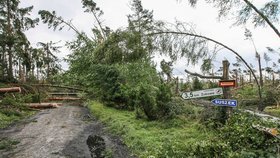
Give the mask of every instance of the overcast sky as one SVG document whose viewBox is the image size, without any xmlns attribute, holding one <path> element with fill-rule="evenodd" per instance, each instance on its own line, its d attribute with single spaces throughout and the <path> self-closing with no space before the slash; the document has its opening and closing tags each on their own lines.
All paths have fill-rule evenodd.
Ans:
<svg viewBox="0 0 280 158">
<path fill-rule="evenodd" d="M 154 18 L 157 20 L 162 20 L 174 23 L 175 19 L 180 21 L 192 23 L 195 25 L 195 30 L 199 33 L 217 40 L 227 45 L 240 53 L 243 57 L 251 62 L 256 62 L 253 60 L 255 55 L 253 46 L 249 41 L 245 40 L 244 33 L 245 27 L 241 26 L 236 27 L 232 25 L 234 21 L 226 19 L 219 21 L 217 19 L 217 10 L 210 5 L 206 4 L 201 1 L 197 7 L 193 8 L 189 7 L 185 0 L 142 0 L 143 7 L 154 11 Z M 43 9 L 51 11 L 55 10 L 57 14 L 68 20 L 72 19 L 75 26 L 80 29 L 89 33 L 91 27 L 94 22 L 93 17 L 86 13 L 84 13 L 80 0 L 21 0 L 21 6 L 28 6 L 32 5 L 35 7 L 31 16 L 38 17 L 37 11 Z M 122 28 L 127 27 L 127 15 L 131 13 L 129 6 L 130 2 L 129 0 L 96 0 L 97 5 L 104 11 L 103 23 L 113 29 Z M 73 31 L 65 29 L 64 31 L 56 32 L 48 29 L 46 25 L 41 24 L 34 29 L 25 32 L 34 46 L 37 42 L 60 41 L 65 41 L 73 39 L 74 35 L 75 35 Z M 265 52 L 267 46 L 277 49 L 279 46 L 279 39 L 275 33 L 269 28 L 255 28 L 251 26 L 245 26 L 252 31 L 256 46 L 259 52 Z M 179 71 L 183 71 L 186 64 L 184 61 L 179 61 L 176 66 Z M 234 60 L 229 54 L 221 52 L 220 58 L 226 58 L 230 60 Z M 58 56 L 63 57 L 70 53 L 67 49 L 63 49 L 63 53 Z M 254 0 L 253 2 L 257 7 L 261 4 L 259 0 Z M 64 63 L 63 68 L 67 67 Z M 279 23 L 274 25 L 279 26 Z M 262 3 L 266 1 L 262 0 Z"/>
</svg>

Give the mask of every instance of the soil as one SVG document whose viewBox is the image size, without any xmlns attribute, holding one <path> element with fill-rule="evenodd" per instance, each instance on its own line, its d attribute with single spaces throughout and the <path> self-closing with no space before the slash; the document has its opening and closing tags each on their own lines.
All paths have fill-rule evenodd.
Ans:
<svg viewBox="0 0 280 158">
<path fill-rule="evenodd" d="M 19 142 L 15 147 L 7 151 L 3 150 L 0 150 L 0 158 L 84 158 L 99 157 L 128 158 L 133 157 L 127 148 L 119 138 L 108 133 L 103 125 L 92 116 L 87 108 L 80 106 L 74 106 L 66 105 L 53 109 L 47 109 L 41 111 L 34 116 L 28 119 L 14 125 L 6 129 L 0 130 L 0 139 L 8 139 L 15 140 Z"/>
</svg>

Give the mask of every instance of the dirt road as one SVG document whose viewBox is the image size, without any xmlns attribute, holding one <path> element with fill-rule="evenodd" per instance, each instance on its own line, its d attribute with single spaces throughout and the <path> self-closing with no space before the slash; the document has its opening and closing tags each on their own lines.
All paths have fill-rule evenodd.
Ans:
<svg viewBox="0 0 280 158">
<path fill-rule="evenodd" d="M 101 123 L 94 119 L 90 114 L 87 108 L 76 106 L 63 106 L 58 108 L 43 110 L 33 117 L 25 121 L 25 123 L 20 123 L 10 128 L 4 130 L 0 130 L 0 138 L 6 138 L 19 141 L 15 148 L 9 151 L 0 151 L 0 157 L 7 158 L 7 157 L 16 158 L 80 158 L 103 157 L 112 157 L 121 158 L 132 157 L 125 146 L 118 138 L 111 135 L 104 131 L 104 128 Z M 101 141 L 91 145 L 92 156 L 87 144 L 87 140 L 89 135 Z M 100 148 L 104 144 L 105 150 Z M 104 151 L 94 151 L 99 149 Z"/>
</svg>

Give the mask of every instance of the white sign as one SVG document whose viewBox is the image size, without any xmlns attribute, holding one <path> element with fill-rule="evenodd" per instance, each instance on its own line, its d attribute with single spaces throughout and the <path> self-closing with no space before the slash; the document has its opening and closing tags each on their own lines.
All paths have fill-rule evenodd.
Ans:
<svg viewBox="0 0 280 158">
<path fill-rule="evenodd" d="M 184 99 L 188 99 L 199 98 L 212 96 L 221 95 L 223 94 L 223 92 L 222 88 L 212 88 L 214 89 L 209 89 L 197 91 L 186 92 L 182 93 L 182 98 Z"/>
</svg>

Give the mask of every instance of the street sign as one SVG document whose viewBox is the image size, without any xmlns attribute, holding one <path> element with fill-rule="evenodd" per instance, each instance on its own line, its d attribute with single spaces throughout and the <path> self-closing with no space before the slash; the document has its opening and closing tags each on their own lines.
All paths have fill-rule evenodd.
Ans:
<svg viewBox="0 0 280 158">
<path fill-rule="evenodd" d="M 214 89 L 209 89 L 197 91 L 185 92 L 181 94 L 183 95 L 181 95 L 183 99 L 188 99 L 199 98 L 212 96 L 221 95 L 223 94 L 223 92 L 222 88 L 212 88 Z"/>
<path fill-rule="evenodd" d="M 236 107 L 237 105 L 237 100 L 223 99 L 215 99 L 211 101 L 214 105 L 219 106 L 223 106 Z"/>
<path fill-rule="evenodd" d="M 235 87 L 236 85 L 236 81 L 234 80 L 222 80 L 220 81 L 219 82 L 219 87 Z"/>
</svg>

